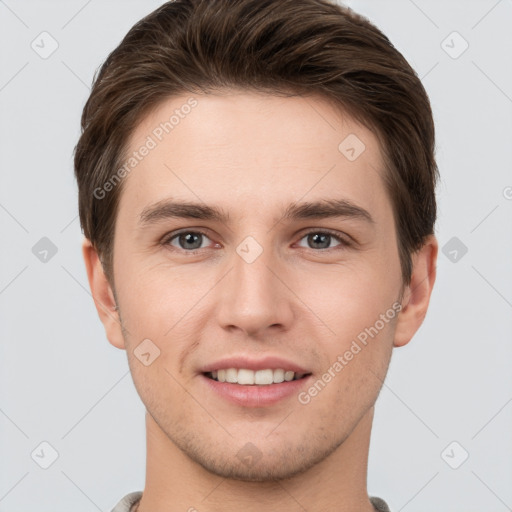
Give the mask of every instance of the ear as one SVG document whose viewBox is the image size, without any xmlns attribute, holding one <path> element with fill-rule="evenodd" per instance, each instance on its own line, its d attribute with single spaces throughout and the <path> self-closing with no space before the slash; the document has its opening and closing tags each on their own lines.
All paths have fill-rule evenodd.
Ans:
<svg viewBox="0 0 512 512">
<path fill-rule="evenodd" d="M 89 240 L 85 238 L 82 244 L 82 251 L 92 295 L 99 317 L 105 329 L 106 335 L 110 343 L 117 348 L 124 349 L 125 347 L 119 315 L 116 309 L 116 303 L 113 291 L 105 274 L 97 252 Z"/>
<path fill-rule="evenodd" d="M 430 235 L 426 240 L 424 245 L 412 257 L 412 261 L 413 267 L 412 272 L 411 283 L 405 287 L 402 303 L 402 308 L 398 316 L 395 333 L 394 346 L 399 347 L 406 345 L 412 338 L 421 325 L 426 315 L 432 291 L 436 277 L 436 266 L 438 250 L 438 242 L 434 235 Z"/>
</svg>

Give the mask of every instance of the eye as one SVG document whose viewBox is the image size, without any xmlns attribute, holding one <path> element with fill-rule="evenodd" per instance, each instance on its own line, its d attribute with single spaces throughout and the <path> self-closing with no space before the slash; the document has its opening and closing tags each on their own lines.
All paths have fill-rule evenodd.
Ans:
<svg viewBox="0 0 512 512">
<path fill-rule="evenodd" d="M 165 246 L 170 246 L 174 249 L 185 252 L 190 254 L 194 254 L 204 248 L 208 247 L 208 243 L 203 245 L 206 241 L 211 241 L 205 232 L 201 231 L 186 230 L 176 233 L 172 233 L 164 238 L 161 243 Z M 351 246 L 350 242 L 337 232 L 326 230 L 312 230 L 304 235 L 300 240 L 307 240 L 308 248 L 323 250 L 334 249 L 337 247 L 342 248 Z M 336 246 L 331 246 L 333 240 L 338 242 Z"/>
<path fill-rule="evenodd" d="M 350 243 L 342 237 L 336 232 L 333 232 L 328 230 L 316 231 L 311 231 L 301 238 L 301 240 L 306 239 L 309 246 L 308 248 L 317 249 L 325 249 L 334 248 L 329 246 L 333 239 L 339 242 L 337 246 L 350 246 Z"/>
<path fill-rule="evenodd" d="M 162 241 L 163 245 L 169 245 L 175 248 L 183 250 L 187 252 L 194 252 L 202 248 L 202 243 L 205 239 L 210 240 L 204 232 L 200 231 L 192 231 L 188 230 L 173 234 Z"/>
</svg>

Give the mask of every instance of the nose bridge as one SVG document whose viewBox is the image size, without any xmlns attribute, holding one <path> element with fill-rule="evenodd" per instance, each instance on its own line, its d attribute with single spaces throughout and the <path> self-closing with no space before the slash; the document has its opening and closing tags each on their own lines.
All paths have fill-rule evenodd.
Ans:
<svg viewBox="0 0 512 512">
<path fill-rule="evenodd" d="M 253 295 L 256 297 L 260 297 L 269 293 L 270 289 L 275 288 L 275 275 L 269 269 L 276 264 L 272 249 L 267 242 L 264 249 L 253 237 L 249 237 L 236 247 L 236 257 L 234 254 L 233 261 L 234 269 L 233 276 L 239 292 L 244 294 Z"/>
<path fill-rule="evenodd" d="M 253 236 L 246 237 L 236 248 L 232 256 L 231 264 L 233 268 L 225 282 L 220 300 L 219 320 L 224 327 L 235 326 L 249 333 L 263 330 L 269 327 L 278 325 L 282 327 L 287 325 L 291 317 L 291 309 L 286 292 L 286 288 L 276 275 L 276 270 L 279 265 L 277 260 L 276 253 L 270 245 L 271 236 L 260 235 L 260 242 Z M 264 236 L 266 241 L 261 241 Z"/>
</svg>

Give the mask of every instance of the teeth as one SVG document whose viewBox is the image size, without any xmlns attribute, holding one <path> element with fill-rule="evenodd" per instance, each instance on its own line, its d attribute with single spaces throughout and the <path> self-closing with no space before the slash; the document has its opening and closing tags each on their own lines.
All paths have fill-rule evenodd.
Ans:
<svg viewBox="0 0 512 512">
<path fill-rule="evenodd" d="M 254 383 L 258 385 L 268 385 L 273 383 L 274 382 L 273 377 L 273 370 L 269 369 L 265 369 L 267 370 L 259 370 L 254 373 Z"/>
<path fill-rule="evenodd" d="M 247 369 L 240 369 L 238 370 L 239 371 L 235 370 L 233 371 L 237 372 L 237 377 L 235 381 L 235 382 L 240 384 L 243 385 L 253 385 L 255 382 L 255 372 Z"/>
<path fill-rule="evenodd" d="M 210 375 L 213 379 L 221 382 L 236 383 L 242 385 L 269 385 L 275 383 L 281 383 L 284 381 L 298 380 L 306 374 L 298 373 L 296 374 L 292 371 L 286 371 L 283 369 L 267 369 L 255 371 L 248 369 L 243 369 L 229 368 L 227 369 L 220 369 L 216 371 L 212 371 Z"/>
<path fill-rule="evenodd" d="M 285 374 L 284 370 L 280 369 L 276 369 L 273 373 L 273 382 L 276 383 L 280 383 L 284 381 L 284 374 Z"/>
<path fill-rule="evenodd" d="M 224 373 L 225 381 L 231 383 L 236 383 L 238 382 L 237 377 L 238 372 L 235 368 L 232 368 L 224 370 Z"/>
</svg>

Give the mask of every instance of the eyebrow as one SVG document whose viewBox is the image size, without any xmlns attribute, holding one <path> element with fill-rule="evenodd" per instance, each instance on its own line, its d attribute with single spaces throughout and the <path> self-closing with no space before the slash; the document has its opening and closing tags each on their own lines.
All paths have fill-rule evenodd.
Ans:
<svg viewBox="0 0 512 512">
<path fill-rule="evenodd" d="M 178 201 L 170 199 L 165 199 L 147 207 L 140 213 L 139 224 L 145 226 L 173 218 L 209 220 L 227 224 L 230 219 L 229 213 L 220 208 L 199 203 Z M 299 203 L 295 202 L 288 205 L 281 217 L 274 221 L 287 220 L 321 219 L 332 218 L 347 218 L 361 220 L 370 224 L 375 224 L 374 220 L 367 210 L 346 199 L 326 199 L 318 201 Z"/>
</svg>

